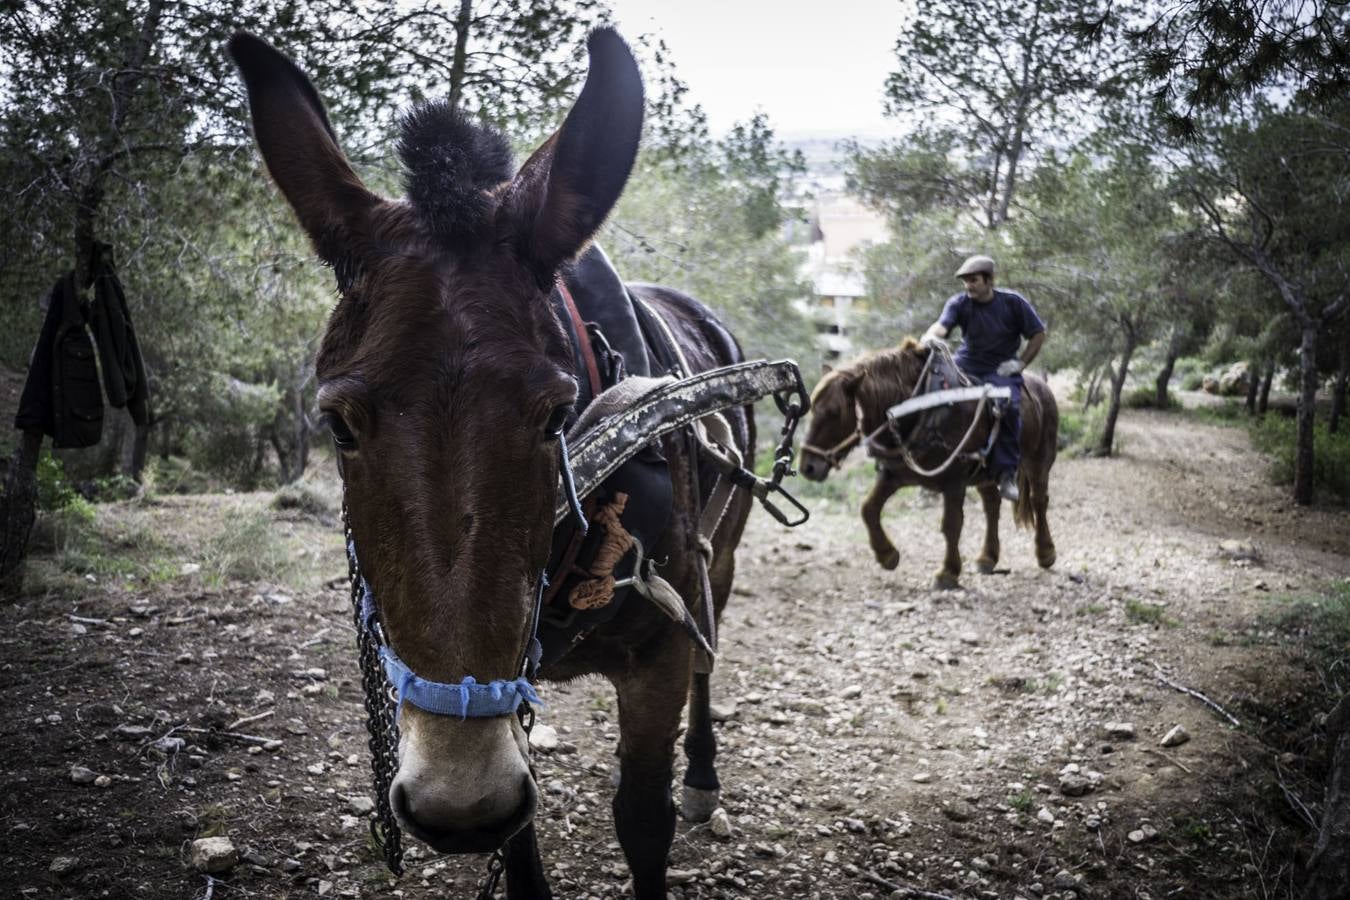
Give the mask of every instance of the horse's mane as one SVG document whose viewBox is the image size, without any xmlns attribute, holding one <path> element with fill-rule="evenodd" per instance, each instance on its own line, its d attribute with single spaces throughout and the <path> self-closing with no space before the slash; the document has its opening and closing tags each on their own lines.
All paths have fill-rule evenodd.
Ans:
<svg viewBox="0 0 1350 900">
<path fill-rule="evenodd" d="M 858 404 L 862 407 L 866 418 L 875 419 L 883 415 L 885 409 L 908 396 L 918 378 L 928 351 L 913 336 L 906 336 L 898 346 L 867 352 L 849 363 L 826 374 L 817 385 L 812 398 L 813 406 L 816 398 L 833 386 L 844 388 L 852 387 Z"/>
</svg>

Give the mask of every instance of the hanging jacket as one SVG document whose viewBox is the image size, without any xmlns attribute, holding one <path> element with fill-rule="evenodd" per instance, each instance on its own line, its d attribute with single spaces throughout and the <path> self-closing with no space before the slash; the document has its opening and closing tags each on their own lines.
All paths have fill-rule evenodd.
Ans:
<svg viewBox="0 0 1350 900">
<path fill-rule="evenodd" d="M 95 296 L 91 308 L 90 324 L 99 350 L 105 390 L 109 404 L 116 408 L 127 407 L 134 422 L 141 427 L 151 422 L 145 366 L 122 286 L 114 270 L 112 248 L 109 244 L 99 243 L 95 245 L 95 263 L 93 270 Z"/>
<path fill-rule="evenodd" d="M 58 280 L 50 295 L 47 313 L 33 356 L 14 426 L 22 430 L 39 429 L 51 436 L 56 448 L 78 448 L 92 446 L 99 442 L 102 430 L 103 404 L 93 343 L 86 327 L 86 311 L 76 289 L 74 271 Z"/>
</svg>

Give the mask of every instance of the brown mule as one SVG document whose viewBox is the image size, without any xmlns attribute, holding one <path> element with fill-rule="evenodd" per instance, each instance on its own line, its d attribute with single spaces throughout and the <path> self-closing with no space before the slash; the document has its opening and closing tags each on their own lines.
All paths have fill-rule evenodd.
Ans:
<svg viewBox="0 0 1350 900">
<path fill-rule="evenodd" d="M 828 371 L 817 385 L 811 399 L 811 418 L 798 465 L 802 474 L 813 481 L 823 481 L 853 447 L 885 425 L 887 409 L 912 397 L 930 351 L 909 337 L 899 347 L 870 353 L 839 369 Z M 972 483 L 981 495 L 986 521 L 984 544 L 976 564 L 980 572 L 992 573 L 1000 556 L 998 529 L 1000 494 L 984 469 L 959 462 L 935 477 L 920 476 L 899 458 L 884 458 L 879 464 L 876 482 L 860 510 L 874 555 L 884 568 L 893 569 L 899 564 L 899 552 L 882 527 L 881 514 L 886 501 L 902 486 L 918 485 L 943 494 L 942 526 L 947 548 L 942 568 L 934 575 L 937 588 L 959 587 L 961 567 L 959 539 L 963 524 L 965 491 Z M 1047 568 L 1055 563 L 1056 553 L 1047 520 L 1049 474 L 1057 455 L 1058 411 L 1054 396 L 1044 381 L 1030 374 L 1024 376 L 1018 481 L 1020 498 L 1013 511 L 1018 526 L 1034 526 L 1038 564 Z M 962 404 L 938 426 L 942 446 L 915 451 L 918 465 L 935 469 L 961 442 L 971 424 L 975 404 Z M 986 421 L 977 423 L 962 449 L 967 452 L 985 446 L 991 425 Z"/>
<path fill-rule="evenodd" d="M 590 72 L 579 98 L 559 130 L 513 175 L 506 140 L 440 104 L 421 107 L 406 118 L 400 150 L 408 171 L 408 200 L 388 200 L 367 190 L 340 149 L 316 89 L 291 61 L 257 38 L 236 34 L 229 47 L 247 85 L 255 134 L 268 169 L 323 260 L 334 268 L 341 294 L 317 353 L 318 400 L 341 455 L 351 530 L 388 645 L 424 680 L 455 685 L 471 675 L 481 683 L 517 678 L 550 545 L 560 468 L 559 435 L 579 393 L 572 348 L 549 301 L 562 268 L 581 253 L 618 199 L 637 154 L 644 100 L 636 60 L 616 32 L 601 28 L 589 36 Z M 674 744 L 687 697 L 693 697 L 686 738 L 686 784 L 705 810 L 717 787 L 706 675 L 692 675 L 690 638 L 650 604 L 630 602 L 542 675 L 558 681 L 598 672 L 614 683 L 618 695 L 620 781 L 612 809 L 638 898 L 662 898 L 675 815 L 671 792 Z M 402 827 L 439 851 L 484 852 L 503 845 L 509 898 L 549 897 L 532 826 L 537 797 L 523 727 L 514 715 L 463 719 L 402 706 L 397 771 L 388 800 Z M 664 538 L 647 552 L 689 606 L 699 597 L 698 499 L 690 488 L 689 444 L 676 434 L 662 446 L 674 480 L 674 508 Z M 698 302 L 665 288 L 632 287 L 668 325 L 695 372 L 741 360 L 735 341 Z M 716 613 L 726 603 L 750 499 L 738 491 L 712 538 L 713 560 L 708 572 Z M 752 459 L 753 423 L 748 408 L 727 413 L 740 450 Z"/>
</svg>

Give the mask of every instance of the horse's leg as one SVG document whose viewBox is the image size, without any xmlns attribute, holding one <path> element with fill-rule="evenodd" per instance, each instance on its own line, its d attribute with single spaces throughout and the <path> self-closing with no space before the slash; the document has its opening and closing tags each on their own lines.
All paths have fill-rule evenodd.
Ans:
<svg viewBox="0 0 1350 900">
<path fill-rule="evenodd" d="M 1048 472 L 1037 470 L 1032 478 L 1035 526 L 1036 551 L 1038 564 L 1043 568 L 1049 568 L 1054 565 L 1057 557 L 1056 549 L 1049 529 L 1047 516 L 1048 502 L 1048 488 L 1049 476 Z"/>
<path fill-rule="evenodd" d="M 706 673 L 694 673 L 690 692 L 686 731 L 683 746 L 688 763 L 683 780 L 684 786 L 680 813 L 690 822 L 707 822 L 720 803 L 720 784 L 714 764 L 717 749 L 710 711 L 710 675 Z"/>
<path fill-rule="evenodd" d="M 942 522 L 942 532 L 946 541 L 946 549 L 943 566 L 936 575 L 934 585 L 940 589 L 952 589 L 958 587 L 961 568 L 961 559 L 959 549 L 959 540 L 963 526 L 965 489 L 964 482 L 955 478 L 943 491 L 944 504 Z"/>
<path fill-rule="evenodd" d="M 898 551 L 887 535 L 881 523 L 881 516 L 884 505 L 889 499 L 902 485 L 901 480 L 883 469 L 878 471 L 876 480 L 862 506 L 861 515 L 869 535 L 869 542 L 876 558 L 884 569 L 892 570 L 897 567 L 899 560 Z"/>
<path fill-rule="evenodd" d="M 667 859 L 675 828 L 675 814 L 671 793 L 674 747 L 680 716 L 689 687 L 690 645 L 686 638 L 672 634 L 657 654 L 615 679 L 619 707 L 621 779 L 612 804 L 617 835 L 632 873 L 634 893 L 638 900 L 665 899 Z"/>
<path fill-rule="evenodd" d="M 976 562 L 977 570 L 984 574 L 991 574 L 997 565 L 1000 555 L 1000 546 L 998 530 L 1001 505 L 1001 499 L 997 486 L 990 484 L 983 484 L 978 487 L 985 515 L 986 527 L 983 548 Z"/>
<path fill-rule="evenodd" d="M 507 900 L 551 900 L 552 895 L 544 873 L 537 842 L 534 823 L 530 822 L 507 842 L 504 864 L 504 873 L 506 880 Z"/>
</svg>

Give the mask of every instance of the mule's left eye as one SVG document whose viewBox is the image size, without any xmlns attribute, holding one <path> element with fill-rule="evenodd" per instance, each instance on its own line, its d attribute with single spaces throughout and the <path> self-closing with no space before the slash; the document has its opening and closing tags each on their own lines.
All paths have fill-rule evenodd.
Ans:
<svg viewBox="0 0 1350 900">
<path fill-rule="evenodd" d="M 552 410 L 545 426 L 545 435 L 547 440 L 555 440 L 562 435 L 568 416 L 572 413 L 573 404 L 558 405 Z"/>
<path fill-rule="evenodd" d="M 355 436 L 341 416 L 333 412 L 325 412 L 322 419 L 329 429 L 336 445 L 341 450 L 350 450 L 355 449 L 357 441 Z"/>
</svg>

